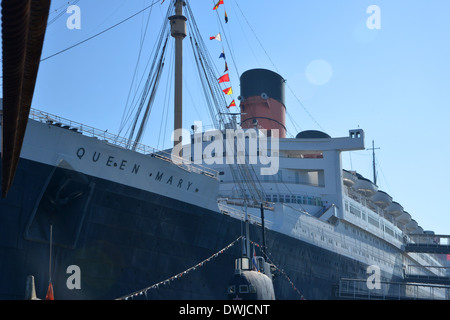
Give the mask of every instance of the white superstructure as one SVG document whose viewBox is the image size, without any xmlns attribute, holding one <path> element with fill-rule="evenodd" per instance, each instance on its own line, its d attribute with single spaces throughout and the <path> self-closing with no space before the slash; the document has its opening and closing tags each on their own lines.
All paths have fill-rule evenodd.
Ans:
<svg viewBox="0 0 450 320">
<path fill-rule="evenodd" d="M 279 171 L 273 175 L 262 175 L 260 170 L 263 164 L 241 165 L 252 179 L 250 184 L 261 192 L 265 205 L 265 221 L 266 227 L 273 230 L 358 261 L 368 266 L 373 265 L 379 267 L 387 275 L 403 278 L 408 266 L 439 266 L 440 262 L 431 254 L 406 252 L 404 248 L 410 234 L 424 232 L 399 203 L 395 203 L 391 196 L 381 190 L 369 180 L 354 172 L 343 170 L 341 162 L 341 152 L 364 149 L 364 130 L 350 130 L 347 137 L 332 138 L 325 134 L 317 132 L 300 133 L 296 138 L 287 138 L 279 139 Z M 219 197 L 219 208 L 225 213 L 241 218 L 246 209 L 252 221 L 260 224 L 260 209 L 257 203 L 252 204 L 250 190 L 243 188 L 245 175 L 235 174 L 238 166 L 225 163 L 225 153 L 221 163 L 211 165 L 217 172 L 220 180 Z M 415 273 L 433 274 L 441 276 L 445 274 L 444 270 L 437 268 L 425 268 Z M 201 156 L 195 155 L 192 145 L 192 159 L 207 159 L 214 156 L 214 149 L 210 155 L 205 151 Z M 201 150 L 205 150 L 211 140 L 204 138 Z M 252 153 L 246 144 L 246 152 Z M 223 133 L 225 151 L 226 140 Z M 268 154 L 272 152 L 269 145 Z"/>
</svg>

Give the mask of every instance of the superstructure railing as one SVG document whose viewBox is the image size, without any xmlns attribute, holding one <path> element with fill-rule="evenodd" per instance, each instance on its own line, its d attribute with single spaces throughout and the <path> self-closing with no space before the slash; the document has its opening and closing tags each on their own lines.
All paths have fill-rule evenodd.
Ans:
<svg viewBox="0 0 450 320">
<path fill-rule="evenodd" d="M 193 163 L 189 160 L 174 156 L 170 152 L 158 150 L 158 149 L 136 142 L 130 142 L 127 138 L 90 126 L 46 112 L 35 109 L 30 110 L 29 118 L 33 120 L 67 129 L 87 136 L 103 140 L 112 145 L 129 150 L 129 146 L 133 146 L 133 150 L 145 155 L 149 155 L 174 164 L 185 170 L 205 175 L 213 178 L 217 178 L 218 172 L 210 168 Z"/>
<path fill-rule="evenodd" d="M 218 205 L 219 209 L 222 213 L 243 221 L 244 221 L 245 217 L 245 212 L 242 210 L 240 210 L 226 204 L 226 199 L 218 199 Z M 261 226 L 262 225 L 262 221 L 260 216 L 258 216 L 248 213 L 247 216 L 251 224 L 256 224 Z M 273 223 L 274 222 L 265 220 L 265 226 L 270 228 L 273 224 Z"/>
</svg>

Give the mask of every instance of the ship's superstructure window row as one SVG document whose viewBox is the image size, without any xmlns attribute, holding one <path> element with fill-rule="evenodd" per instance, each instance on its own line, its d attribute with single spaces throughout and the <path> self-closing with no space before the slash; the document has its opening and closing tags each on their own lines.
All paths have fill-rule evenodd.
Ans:
<svg viewBox="0 0 450 320">
<path fill-rule="evenodd" d="M 279 203 L 296 204 L 316 206 L 321 207 L 325 207 L 325 202 L 319 197 L 303 195 L 281 194 L 265 194 L 265 201 L 271 203 Z M 222 194 L 218 198 L 226 198 L 232 200 L 227 196 Z"/>
<path fill-rule="evenodd" d="M 366 207 L 361 207 L 363 206 L 352 199 L 348 198 L 344 201 L 344 206 L 345 212 L 349 213 L 353 216 L 358 218 L 362 223 L 370 224 L 370 226 L 375 228 L 383 232 L 399 241 L 403 241 L 403 236 L 401 231 L 387 220 L 378 215 L 370 209 Z M 360 223 L 357 224 L 360 225 Z"/>
<path fill-rule="evenodd" d="M 298 195 L 280 194 L 266 194 L 265 199 L 267 202 L 282 203 L 292 203 L 317 206 L 323 206 L 324 204 L 320 197 L 306 196 Z"/>
</svg>

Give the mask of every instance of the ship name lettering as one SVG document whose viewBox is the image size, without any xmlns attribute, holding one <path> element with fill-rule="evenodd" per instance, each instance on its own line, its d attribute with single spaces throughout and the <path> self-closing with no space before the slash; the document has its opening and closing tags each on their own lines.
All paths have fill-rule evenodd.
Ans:
<svg viewBox="0 0 450 320">
<path fill-rule="evenodd" d="M 109 167 L 118 167 L 119 170 L 124 171 L 125 171 L 128 163 L 128 162 L 129 161 L 124 159 L 116 162 L 114 156 L 108 156 L 105 165 Z M 97 163 L 102 158 L 102 153 L 95 150 L 92 154 L 92 161 L 93 163 Z M 86 154 L 86 149 L 83 147 L 77 148 L 76 155 L 81 161 L 83 158 Z M 139 164 L 136 163 L 132 166 L 131 173 L 138 174 L 140 168 Z"/>
<path fill-rule="evenodd" d="M 94 151 L 94 154 L 92 158 L 92 159 L 93 162 L 97 162 L 98 161 L 101 154 L 99 151 L 98 156 L 96 151 L 95 153 Z"/>
<path fill-rule="evenodd" d="M 112 162 L 114 158 L 113 156 L 109 156 L 106 164 L 107 166 L 111 166 Z M 116 162 L 115 164 L 114 162 L 114 166 L 117 166 Z"/>
<path fill-rule="evenodd" d="M 139 170 L 140 166 L 141 165 L 134 164 L 132 171 L 132 173 L 133 173 L 137 174 Z"/>
<path fill-rule="evenodd" d="M 164 173 L 162 172 L 161 174 L 158 170 L 158 173 L 156 175 L 155 180 L 161 181 L 162 177 Z"/>
<path fill-rule="evenodd" d="M 80 147 L 77 151 L 77 156 L 80 160 L 84 157 L 85 153 L 85 149 L 82 147 Z"/>
<path fill-rule="evenodd" d="M 103 163 L 109 167 L 116 167 L 122 171 L 130 171 L 137 176 L 140 170 L 140 164 L 136 163 L 132 165 L 128 163 L 129 161 L 125 159 L 120 160 L 116 160 L 115 156 L 102 154 L 101 152 L 95 151 L 93 153 L 87 152 L 84 147 L 79 147 L 76 151 L 76 155 L 78 159 L 82 160 L 86 155 L 88 160 L 92 161 L 92 163 Z M 182 179 L 172 175 L 166 180 L 166 184 L 174 185 L 175 183 L 178 188 L 185 188 L 188 192 L 194 183 L 189 181 L 186 182 Z M 161 183 L 164 173 L 163 171 L 158 171 L 155 176 L 155 180 Z M 151 172 L 149 176 L 152 176 Z"/>
</svg>

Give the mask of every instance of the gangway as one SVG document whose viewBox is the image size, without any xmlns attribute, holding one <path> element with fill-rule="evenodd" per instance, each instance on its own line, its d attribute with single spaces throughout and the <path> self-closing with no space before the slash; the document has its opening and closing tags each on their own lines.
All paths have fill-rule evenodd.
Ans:
<svg viewBox="0 0 450 320">
<path fill-rule="evenodd" d="M 423 234 L 409 234 L 409 241 L 406 242 L 405 247 L 405 251 L 410 252 L 430 253 L 441 254 L 450 254 L 450 235 L 445 235 Z"/>
</svg>

